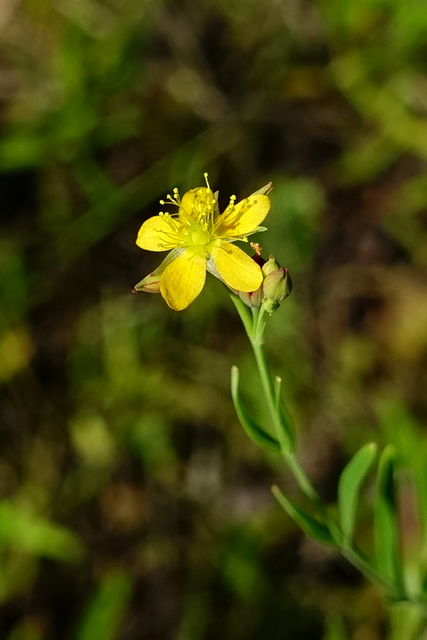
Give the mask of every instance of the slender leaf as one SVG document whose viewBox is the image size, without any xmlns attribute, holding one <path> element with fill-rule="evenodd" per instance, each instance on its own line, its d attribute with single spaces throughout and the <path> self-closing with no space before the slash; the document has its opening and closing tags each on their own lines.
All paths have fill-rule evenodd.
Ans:
<svg viewBox="0 0 427 640">
<path fill-rule="evenodd" d="M 299 507 L 286 497 L 277 486 L 273 486 L 272 489 L 273 494 L 281 506 L 296 523 L 300 526 L 303 531 L 316 540 L 322 543 L 331 544 L 335 544 L 332 536 L 329 530 L 325 525 L 314 518 Z"/>
<path fill-rule="evenodd" d="M 403 593 L 403 579 L 400 555 L 396 492 L 394 473 L 395 457 L 393 447 L 389 445 L 384 450 L 380 458 L 377 479 L 377 492 L 375 508 L 375 541 L 377 565 L 381 573 L 396 586 L 396 594 Z"/>
<path fill-rule="evenodd" d="M 248 435 L 260 446 L 268 450 L 276 452 L 280 452 L 280 445 L 278 441 L 255 422 L 244 407 L 241 400 L 239 392 L 239 369 L 234 365 L 231 370 L 231 393 L 235 409 L 240 422 Z"/>
<path fill-rule="evenodd" d="M 354 533 L 356 516 L 361 487 L 366 476 L 375 459 L 377 448 L 373 442 L 362 447 L 353 457 L 342 472 L 339 482 L 338 489 L 338 503 L 340 520 L 345 542 L 351 542 Z"/>
</svg>

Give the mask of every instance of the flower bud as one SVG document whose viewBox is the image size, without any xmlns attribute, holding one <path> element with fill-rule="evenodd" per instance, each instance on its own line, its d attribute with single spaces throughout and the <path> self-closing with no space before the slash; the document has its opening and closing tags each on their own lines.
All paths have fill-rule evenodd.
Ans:
<svg viewBox="0 0 427 640">
<path fill-rule="evenodd" d="M 264 298 L 262 303 L 266 311 L 271 314 L 278 308 L 280 302 L 284 300 L 291 293 L 292 287 L 292 281 L 288 273 L 288 270 L 284 268 L 280 268 L 270 272 L 266 275 L 262 285 L 263 287 Z M 269 260 L 264 266 L 268 265 Z"/>
<path fill-rule="evenodd" d="M 238 292 L 240 298 L 247 306 L 252 307 L 260 307 L 262 303 L 263 299 L 263 290 L 261 285 L 258 289 L 253 292 Z"/>
<path fill-rule="evenodd" d="M 271 315 L 279 308 L 280 304 L 279 302 L 273 300 L 265 299 L 264 299 L 262 303 L 262 306 L 266 312 L 270 315 Z"/>
<path fill-rule="evenodd" d="M 279 265 L 274 257 L 275 256 L 270 255 L 268 260 L 262 265 L 262 270 L 264 277 L 264 278 L 270 274 L 271 273 L 280 269 L 280 265 Z"/>
<path fill-rule="evenodd" d="M 262 247 L 257 243 L 251 243 L 251 246 L 255 253 L 252 258 L 261 268 L 263 279 L 261 286 L 255 291 L 251 292 L 237 292 L 240 298 L 247 306 L 258 308 L 262 306 L 270 315 L 280 306 L 280 302 L 284 300 L 291 292 L 292 288 L 292 281 L 288 273 L 288 269 L 280 267 L 273 255 L 270 255 L 267 261 L 262 257 Z"/>
<path fill-rule="evenodd" d="M 240 298 L 247 306 L 252 307 L 260 307 L 262 303 L 263 298 L 263 294 L 262 283 L 259 288 L 252 292 L 243 292 L 239 291 L 237 292 Z M 250 245 L 254 252 L 252 259 L 262 268 L 266 261 L 262 256 L 262 248 L 259 243 L 250 242 Z"/>
</svg>

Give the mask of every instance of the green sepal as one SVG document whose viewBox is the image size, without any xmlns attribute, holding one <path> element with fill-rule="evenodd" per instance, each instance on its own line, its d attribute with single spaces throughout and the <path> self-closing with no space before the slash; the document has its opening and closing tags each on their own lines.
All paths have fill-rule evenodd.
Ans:
<svg viewBox="0 0 427 640">
<path fill-rule="evenodd" d="M 317 520 L 296 505 L 284 495 L 278 487 L 274 485 L 272 488 L 272 493 L 278 501 L 281 506 L 303 531 L 319 542 L 328 544 L 335 545 L 334 540 L 327 526 Z"/>
<path fill-rule="evenodd" d="M 394 474 L 395 460 L 395 454 L 392 446 L 388 445 L 384 450 L 380 458 L 377 477 L 377 492 L 375 506 L 375 545 L 377 565 L 380 572 L 395 585 L 397 594 L 404 592 L 402 569 L 400 555 L 396 490 Z"/>
<path fill-rule="evenodd" d="M 258 195 L 269 195 L 273 188 L 273 184 L 271 181 L 256 191 L 251 194 L 251 196 Z"/>
<path fill-rule="evenodd" d="M 338 502 L 340 521 L 345 543 L 351 543 L 354 533 L 357 509 L 361 487 L 364 480 L 375 459 L 377 448 L 374 442 L 362 447 L 353 457 L 344 469 L 340 477 L 338 488 Z"/>
<path fill-rule="evenodd" d="M 143 279 L 134 286 L 134 292 L 160 293 L 160 279 L 167 266 L 183 252 L 183 247 L 177 247 L 169 252 L 160 265 Z"/>
<path fill-rule="evenodd" d="M 281 449 L 278 441 L 255 422 L 244 407 L 241 400 L 239 392 L 239 369 L 234 365 L 231 370 L 231 393 L 235 409 L 240 422 L 246 432 L 254 442 L 265 449 L 279 453 Z"/>
</svg>

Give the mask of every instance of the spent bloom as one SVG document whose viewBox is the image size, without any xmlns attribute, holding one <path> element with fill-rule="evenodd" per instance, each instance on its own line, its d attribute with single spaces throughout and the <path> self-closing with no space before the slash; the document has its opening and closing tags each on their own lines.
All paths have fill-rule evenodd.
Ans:
<svg viewBox="0 0 427 640">
<path fill-rule="evenodd" d="M 251 292 L 239 292 L 240 299 L 248 306 L 258 308 L 262 306 L 267 313 L 272 314 L 279 308 L 281 302 L 290 295 L 292 288 L 292 281 L 287 269 L 280 267 L 274 256 L 270 255 L 267 261 L 262 256 L 262 247 L 257 243 L 251 243 L 251 246 L 255 253 L 252 258 L 261 268 L 263 280 L 259 288 Z"/>
<path fill-rule="evenodd" d="M 160 205 L 169 204 L 178 209 L 174 212 L 162 212 L 144 221 L 138 233 L 136 244 L 143 249 L 153 251 L 170 251 L 160 266 L 135 286 L 135 291 L 159 292 L 172 309 L 181 310 L 187 307 L 200 293 L 205 283 L 206 270 L 222 281 L 231 289 L 246 292 L 254 291 L 261 285 L 263 278 L 260 266 L 242 250 L 232 243 L 239 241 L 247 241 L 248 236 L 265 228 L 259 226 L 266 216 L 270 207 L 268 195 L 272 187 L 271 183 L 238 203 L 235 196 L 231 196 L 229 204 L 221 215 L 218 205 L 218 193 L 213 194 L 205 173 L 206 186 L 193 189 L 187 192 L 180 198 L 178 190 L 174 188 L 172 196 L 167 196 L 167 202 L 161 200 Z"/>
</svg>

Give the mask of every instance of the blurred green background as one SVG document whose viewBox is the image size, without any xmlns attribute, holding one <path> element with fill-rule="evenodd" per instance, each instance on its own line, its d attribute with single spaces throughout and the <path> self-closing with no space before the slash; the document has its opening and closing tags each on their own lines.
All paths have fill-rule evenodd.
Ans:
<svg viewBox="0 0 427 640">
<path fill-rule="evenodd" d="M 233 192 L 240 200 L 272 179 L 274 186 L 268 232 L 256 239 L 292 273 L 295 291 L 271 320 L 267 344 L 273 368 L 283 376 L 285 392 L 297 424 L 301 460 L 325 500 L 334 503 L 337 476 L 357 447 L 371 440 L 396 443 L 402 464 L 412 467 L 420 487 L 427 487 L 425 422 L 427 411 L 427 11 L 422 0 L 204 0 L 2 0 L 0 8 L 0 192 L 1 196 L 0 271 L 0 638 L 7 640 L 258 640 L 380 640 L 388 636 L 381 595 L 340 558 L 303 537 L 269 494 L 273 481 L 294 497 L 298 494 L 280 460 L 257 449 L 238 425 L 229 395 L 229 367 L 241 365 L 243 392 L 255 411 L 259 384 L 245 335 L 224 286 L 212 278 L 189 310 L 173 313 L 159 296 L 131 295 L 131 287 L 159 263 L 159 256 L 136 248 L 135 235 L 143 220 L 159 211 L 158 201 L 176 185 L 182 192 L 203 184 L 204 170 L 224 206 Z M 416 561 L 426 550 L 418 539 L 411 476 L 402 471 L 402 524 L 408 555 Z M 361 544 L 370 547 L 370 486 L 359 525 Z"/>
</svg>

